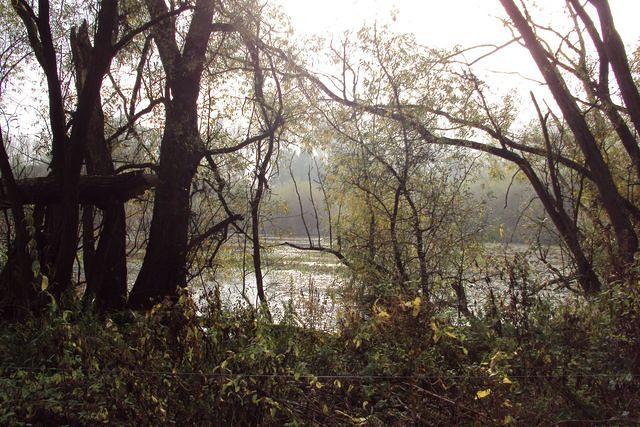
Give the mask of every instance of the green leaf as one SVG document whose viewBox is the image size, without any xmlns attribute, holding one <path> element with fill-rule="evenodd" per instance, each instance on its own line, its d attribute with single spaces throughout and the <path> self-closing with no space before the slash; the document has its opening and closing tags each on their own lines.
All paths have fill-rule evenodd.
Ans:
<svg viewBox="0 0 640 427">
<path fill-rule="evenodd" d="M 37 277 L 39 275 L 40 271 L 40 264 L 38 260 L 34 260 L 31 267 L 32 269 L 33 275 Z"/>
</svg>

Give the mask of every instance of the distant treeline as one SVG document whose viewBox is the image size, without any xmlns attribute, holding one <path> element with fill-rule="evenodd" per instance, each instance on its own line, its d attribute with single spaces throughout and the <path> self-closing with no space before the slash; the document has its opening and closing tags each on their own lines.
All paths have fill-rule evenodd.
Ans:
<svg viewBox="0 0 640 427">
<path fill-rule="evenodd" d="M 482 239 L 489 242 L 528 243 L 539 241 L 544 244 L 554 244 L 559 241 L 550 228 L 551 224 L 545 218 L 545 212 L 530 185 L 517 176 L 513 179 L 509 176 L 491 176 L 488 165 L 471 184 L 469 190 L 478 203 L 478 213 L 482 215 L 484 226 Z M 328 235 L 327 211 L 323 208 L 322 195 L 317 182 L 318 172 L 311 153 L 302 151 L 298 153 L 285 153 L 280 160 L 279 174 L 273 181 L 272 189 L 273 214 L 265 221 L 264 233 L 270 235 L 306 236 L 304 224 L 300 215 L 300 206 L 288 168 L 290 163 L 301 197 L 304 215 L 307 226 L 313 235 L 317 234 L 316 218 L 309 194 L 309 169 L 318 212 L 319 228 L 323 236 Z M 323 164 L 317 163 L 321 169 Z"/>
</svg>

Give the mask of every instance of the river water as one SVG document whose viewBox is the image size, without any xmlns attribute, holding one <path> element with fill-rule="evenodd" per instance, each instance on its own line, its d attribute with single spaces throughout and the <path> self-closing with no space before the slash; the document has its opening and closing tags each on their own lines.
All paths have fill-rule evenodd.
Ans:
<svg viewBox="0 0 640 427">
<path fill-rule="evenodd" d="M 308 240 L 299 238 L 287 239 L 268 237 L 264 239 L 263 266 L 265 290 L 271 312 L 275 319 L 279 319 L 286 313 L 295 313 L 295 318 L 302 326 L 318 329 L 331 329 L 335 323 L 336 313 L 343 306 L 341 296 L 349 281 L 348 271 L 333 255 L 314 251 L 303 251 L 281 244 L 286 241 L 308 247 Z M 566 263 L 558 247 L 553 246 L 533 251 L 527 245 L 487 243 L 481 262 L 464 274 L 462 281 L 465 285 L 469 307 L 472 311 L 481 310 L 487 302 L 491 290 L 498 303 L 513 296 L 508 294 L 510 281 L 532 284 L 527 291 L 533 294 L 535 284 L 538 296 L 559 302 L 568 295 L 556 286 L 543 287 L 543 283 L 552 279 L 548 265 L 560 270 Z M 238 242 L 220 256 L 222 265 L 211 275 L 204 274 L 190 281 L 191 293 L 201 306 L 205 305 L 217 287 L 223 303 L 230 306 L 240 304 L 258 305 L 255 278 L 252 272 L 251 258 L 247 250 L 243 264 L 242 245 Z M 451 287 L 439 288 L 437 299 L 455 305 L 455 293 Z M 526 265 L 525 271 L 529 273 L 526 282 L 521 269 L 511 276 L 506 266 L 518 259 L 518 265 Z"/>
</svg>

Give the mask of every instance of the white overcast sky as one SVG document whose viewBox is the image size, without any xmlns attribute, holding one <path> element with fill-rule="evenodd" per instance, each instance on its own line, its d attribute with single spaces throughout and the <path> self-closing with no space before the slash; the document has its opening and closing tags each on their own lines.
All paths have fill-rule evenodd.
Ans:
<svg viewBox="0 0 640 427">
<path fill-rule="evenodd" d="M 297 33 L 301 35 L 316 35 L 328 37 L 336 37 L 347 30 L 356 30 L 364 24 L 382 23 L 388 24 L 393 31 L 415 34 L 419 43 L 432 47 L 447 48 L 457 44 L 465 46 L 484 44 L 497 44 L 509 40 L 510 32 L 501 25 L 500 18 L 506 16 L 498 0 L 326 0 L 322 1 L 306 0 L 274 0 L 290 18 Z M 640 26 L 638 22 L 640 15 L 640 0 L 609 0 L 617 27 L 628 48 L 636 46 L 640 37 Z M 537 22 L 557 24 L 568 21 L 563 14 L 564 0 L 536 0 L 531 12 Z M 494 65 L 503 68 L 515 68 L 520 70 L 534 66 L 526 53 L 520 46 L 514 46 L 501 52 Z M 396 21 L 391 20 L 392 11 L 396 11 Z"/>
<path fill-rule="evenodd" d="M 460 45 L 465 47 L 482 44 L 499 45 L 511 39 L 511 32 L 501 24 L 500 18 L 507 17 L 498 0 L 326 0 L 322 1 L 302 0 L 274 0 L 290 18 L 295 31 L 302 36 L 339 37 L 345 30 L 356 30 L 364 24 L 388 24 L 390 29 L 397 32 L 414 34 L 420 44 L 431 47 L 446 48 Z M 539 85 L 521 78 L 522 75 L 541 81 L 539 73 L 528 52 L 516 43 L 507 48 L 476 65 L 474 69 L 495 89 L 494 95 L 514 90 L 527 98 L 530 90 L 553 104 L 547 92 Z M 640 0 L 609 0 L 617 28 L 627 46 L 628 54 L 637 46 L 640 39 Z M 565 0 L 527 0 L 528 5 L 534 5 L 530 10 L 535 21 L 541 24 L 551 24 L 555 29 L 570 22 L 564 11 Z M 472 59 L 480 56 L 472 53 L 466 59 Z M 394 10 L 395 20 L 390 19 Z"/>
<path fill-rule="evenodd" d="M 499 18 L 506 16 L 498 0 L 285 0 L 271 0 L 289 16 L 296 32 L 301 36 L 339 37 L 345 30 L 356 30 L 365 24 L 388 24 L 393 31 L 415 34 L 419 43 L 426 46 L 445 48 L 457 45 L 499 44 L 510 39 L 510 32 L 501 25 Z M 518 76 L 493 73 L 493 70 L 518 72 L 537 79 L 539 75 L 527 51 L 517 45 L 512 45 L 495 56 L 483 61 L 476 68 L 488 82 L 502 93 L 512 89 L 518 90 L 526 97 L 529 90 L 538 91 L 537 85 L 523 80 Z M 640 16 L 640 0 L 609 0 L 617 27 L 629 49 L 637 45 L 640 38 L 640 26 L 637 21 Z M 536 0 L 538 7 L 531 11 L 537 22 L 544 23 L 567 22 L 562 13 L 563 0 Z M 25 113 L 17 101 L 9 110 L 15 110 L 15 116 L 25 117 Z M 23 123 L 26 133 L 34 132 L 39 127 Z M 395 21 L 391 21 L 392 11 L 395 11 Z M 33 117 L 33 110 L 27 113 Z M 533 1 L 527 0 L 528 5 Z"/>
<path fill-rule="evenodd" d="M 392 27 L 398 31 L 414 33 L 422 43 L 429 44 L 435 47 L 446 47 L 455 44 L 474 44 L 508 38 L 506 30 L 502 28 L 498 18 L 506 16 L 498 0 L 326 0 L 322 1 L 304 0 L 275 0 L 291 18 L 296 30 L 301 33 L 323 35 L 338 34 L 346 30 L 359 28 L 363 23 L 390 22 L 391 10 L 397 10 L 397 19 Z M 635 43 L 640 36 L 640 27 L 638 23 L 640 8 L 640 0 L 609 0 L 616 23 L 624 39 Z M 564 0 L 537 0 L 538 9 L 532 9 L 535 18 L 551 20 L 558 18 L 558 12 L 564 4 Z"/>
</svg>

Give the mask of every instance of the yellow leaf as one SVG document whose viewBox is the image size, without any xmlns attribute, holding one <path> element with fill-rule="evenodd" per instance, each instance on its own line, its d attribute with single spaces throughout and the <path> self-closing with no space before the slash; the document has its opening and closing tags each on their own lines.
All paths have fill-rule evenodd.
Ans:
<svg viewBox="0 0 640 427">
<path fill-rule="evenodd" d="M 512 384 L 512 382 L 506 375 L 503 379 L 502 383 L 505 384 Z"/>
<path fill-rule="evenodd" d="M 384 310 L 382 310 L 376 315 L 382 320 L 386 320 L 390 319 L 391 316 Z"/>
<path fill-rule="evenodd" d="M 430 323 L 431 328 L 434 332 L 435 333 L 437 334 L 439 331 L 439 329 L 436 323 L 435 322 L 431 322 L 431 325 Z"/>
<path fill-rule="evenodd" d="M 47 276 L 43 275 L 42 274 L 41 285 L 41 290 L 44 291 L 48 288 L 48 280 Z"/>
<path fill-rule="evenodd" d="M 476 393 L 476 397 L 477 399 L 481 399 L 485 398 L 491 394 L 491 389 L 487 389 L 485 390 L 480 390 Z"/>
<path fill-rule="evenodd" d="M 417 317 L 420 311 L 421 305 L 421 298 L 419 297 L 417 297 L 413 300 L 412 305 L 413 309 L 412 310 L 412 315 L 414 318 Z"/>
<path fill-rule="evenodd" d="M 503 420 L 503 425 L 508 425 L 514 423 L 515 420 L 514 419 L 511 415 L 506 415 Z"/>
<path fill-rule="evenodd" d="M 450 337 L 456 339 L 457 337 L 456 335 L 451 332 L 447 331 L 445 331 L 445 334 Z"/>
<path fill-rule="evenodd" d="M 503 358 L 504 353 L 500 351 L 498 351 L 491 357 L 490 362 L 490 369 L 493 370 L 498 362 Z"/>
<path fill-rule="evenodd" d="M 341 386 L 342 386 L 340 381 L 336 379 L 335 381 L 334 379 L 334 386 L 337 388 L 341 388 Z"/>
</svg>

